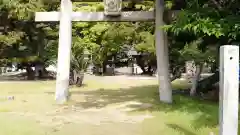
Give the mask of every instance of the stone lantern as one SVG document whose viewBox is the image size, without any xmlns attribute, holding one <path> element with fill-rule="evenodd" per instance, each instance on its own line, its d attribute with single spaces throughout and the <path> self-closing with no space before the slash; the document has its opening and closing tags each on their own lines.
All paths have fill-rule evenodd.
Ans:
<svg viewBox="0 0 240 135">
<path fill-rule="evenodd" d="M 140 54 L 133 48 L 131 48 L 127 53 L 129 57 L 131 60 L 131 65 L 132 69 L 130 70 L 132 70 L 132 74 L 137 74 L 137 68 L 135 68 L 136 64 L 136 58 L 134 58 L 134 56 L 138 56 Z"/>
<path fill-rule="evenodd" d="M 122 0 L 104 0 L 104 14 L 107 16 L 120 16 L 121 14 L 122 4 Z"/>
</svg>

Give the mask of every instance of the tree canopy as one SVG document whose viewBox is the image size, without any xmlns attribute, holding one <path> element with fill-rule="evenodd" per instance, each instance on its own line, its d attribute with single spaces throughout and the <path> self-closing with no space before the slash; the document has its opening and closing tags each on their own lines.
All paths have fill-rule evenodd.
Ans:
<svg viewBox="0 0 240 135">
<path fill-rule="evenodd" d="M 216 55 L 212 56 L 214 52 L 208 53 L 207 49 L 218 45 L 238 42 L 239 38 L 239 16 L 238 9 L 240 3 L 236 0 L 230 2 L 224 1 L 219 2 L 214 0 L 192 0 L 188 1 L 180 0 L 170 0 L 165 2 L 166 11 L 171 10 L 179 10 L 178 14 L 175 19 L 168 21 L 164 28 L 168 34 L 170 57 L 170 62 L 171 72 L 174 73 L 184 66 L 184 61 L 188 60 L 192 60 L 208 62 L 212 62 Z M 53 11 L 59 9 L 60 1 L 56 0 L 49 1 L 45 0 L 2 0 L 0 4 L 0 16 L 2 21 L 0 25 L 0 45 L 0 59 L 6 63 L 8 61 L 16 61 L 22 63 L 28 63 L 41 62 L 46 66 L 55 61 L 56 63 L 58 39 L 58 23 L 38 23 L 34 22 L 34 12 L 41 11 Z M 102 66 L 108 62 L 108 58 L 115 57 L 117 61 L 128 58 L 126 52 L 133 47 L 140 55 L 135 57 L 137 60 L 137 64 L 141 67 L 143 71 L 152 71 L 153 67 L 156 67 L 156 60 L 154 34 L 154 22 L 77 22 L 73 22 L 73 39 L 72 52 L 78 55 L 83 55 L 83 53 L 79 53 L 78 49 L 83 50 L 88 50 L 92 56 L 91 60 L 95 65 Z M 138 3 L 134 1 L 132 2 L 123 2 L 123 11 L 149 11 L 154 9 L 154 2 L 148 1 Z M 103 2 L 74 2 L 74 11 L 103 11 Z M 203 57 L 198 54 L 207 53 Z"/>
</svg>

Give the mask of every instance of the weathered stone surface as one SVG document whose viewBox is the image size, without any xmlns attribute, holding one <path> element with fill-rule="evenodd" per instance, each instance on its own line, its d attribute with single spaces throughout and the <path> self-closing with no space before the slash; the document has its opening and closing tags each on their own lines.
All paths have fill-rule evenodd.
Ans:
<svg viewBox="0 0 240 135">
<path fill-rule="evenodd" d="M 220 47 L 220 70 L 219 95 L 220 93 L 219 99 L 220 103 L 219 104 L 219 113 L 220 135 L 238 135 L 238 117 L 239 97 L 239 80 L 238 76 L 239 72 L 239 46 L 229 45 L 225 45 Z"/>
</svg>

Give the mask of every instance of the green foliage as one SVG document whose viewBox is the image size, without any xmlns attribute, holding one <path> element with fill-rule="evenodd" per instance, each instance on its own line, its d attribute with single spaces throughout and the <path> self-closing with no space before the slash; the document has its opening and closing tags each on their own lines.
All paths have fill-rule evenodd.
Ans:
<svg viewBox="0 0 240 135">
<path fill-rule="evenodd" d="M 167 31 L 172 38 L 170 50 L 170 60 L 172 60 L 172 67 L 177 67 L 177 65 L 184 65 L 182 61 L 189 60 L 193 60 L 197 63 L 207 62 L 217 66 L 218 48 L 221 45 L 228 44 L 232 44 L 240 41 L 239 24 L 240 24 L 239 13 L 239 8 L 240 4 L 237 0 L 227 1 L 225 0 L 221 1 L 211 0 L 213 1 L 205 0 L 190 0 L 185 2 L 185 6 L 178 9 L 181 9 L 176 18 L 169 24 L 164 26 L 163 29 Z M 180 45 L 182 48 L 177 49 Z"/>
<path fill-rule="evenodd" d="M 239 26 L 240 21 L 238 12 L 236 10 L 236 5 L 240 6 L 239 5 L 239 4 L 240 3 L 235 0 L 228 2 L 224 5 L 222 5 L 222 3 L 215 1 L 215 3 L 211 3 L 210 1 L 197 1 L 193 0 L 187 2 L 187 6 L 185 9 L 181 10 L 176 19 L 173 23 L 164 27 L 167 31 L 171 32 L 177 35 L 182 32 L 188 32 L 193 34 L 199 37 L 212 36 L 216 37 L 215 38 L 220 40 L 222 38 L 228 38 L 226 42 L 230 43 L 234 41 L 239 40 L 240 33 L 239 32 L 240 24 Z"/>
<path fill-rule="evenodd" d="M 102 66 L 106 62 L 109 57 L 116 56 L 120 59 L 126 58 L 125 51 L 131 48 L 135 48 L 139 54 L 144 54 L 143 58 L 139 59 L 138 64 L 143 67 L 156 65 L 156 58 L 154 30 L 154 22 L 123 22 L 119 23 L 107 22 L 73 22 L 73 29 L 72 58 L 71 60 L 72 66 L 80 71 L 84 70 L 89 62 L 84 59 L 84 50 L 88 50 L 92 56 L 91 60 L 95 65 Z M 0 6 L 1 11 L 0 16 L 7 15 L 7 20 L 4 25 L 6 29 L 0 37 L 0 58 L 12 61 L 25 62 L 30 62 L 39 61 L 43 62 L 47 65 L 53 63 L 57 58 L 58 36 L 58 24 L 36 23 L 33 20 L 34 15 L 33 13 L 37 11 L 47 11 L 58 10 L 60 2 L 56 0 L 49 1 L 45 0 L 3 0 Z M 165 29 L 169 31 L 169 37 L 170 44 L 169 48 L 170 52 L 171 67 L 176 67 L 184 62 L 184 60 L 193 59 L 202 61 L 209 58 L 206 56 L 202 57 L 200 54 L 206 51 L 199 49 L 199 46 L 206 43 L 195 43 L 193 47 L 190 41 L 194 41 L 199 38 L 205 41 L 205 36 L 214 36 L 217 38 L 224 36 L 228 36 L 237 38 L 238 34 L 236 31 L 240 27 L 235 23 L 231 23 L 231 19 L 236 18 L 236 16 L 229 20 L 225 18 L 222 21 L 216 13 L 200 12 L 201 10 L 197 12 L 193 11 L 193 6 L 191 5 L 182 11 L 177 19 L 171 24 L 164 27 Z M 73 7 L 75 11 L 103 11 L 103 2 L 75 2 Z M 134 5 L 132 2 L 123 2 L 123 10 L 143 10 L 147 11 L 152 10 L 153 2 L 145 2 Z M 168 1 L 165 7 L 169 9 L 175 5 L 170 1 Z M 188 37 L 191 34 L 195 36 L 186 38 L 184 33 L 188 33 Z M 210 14 L 212 16 L 205 17 Z M 202 7 L 197 9 L 204 9 Z M 225 24 L 227 20 L 227 26 Z"/>
<path fill-rule="evenodd" d="M 216 58 L 214 57 L 216 53 L 216 49 L 209 46 L 206 51 L 204 51 L 198 48 L 199 45 L 202 41 L 202 39 L 198 39 L 200 40 L 197 40 L 189 44 L 185 45 L 183 49 L 181 50 L 180 51 L 181 55 L 184 56 L 184 60 L 187 61 L 193 61 L 191 60 L 195 61 L 196 64 L 202 63 L 209 62 L 209 63 L 215 60 Z"/>
<path fill-rule="evenodd" d="M 155 39 L 154 34 L 153 36 L 150 32 L 146 31 L 143 31 L 145 32 L 140 32 L 139 35 L 139 43 L 135 46 L 136 50 L 138 50 L 140 52 L 146 52 L 154 54 L 156 53 L 155 48 L 155 42 L 153 41 L 155 41 L 154 37 Z"/>
<path fill-rule="evenodd" d="M 84 71 L 87 67 L 89 63 L 89 61 L 85 58 L 87 57 L 85 53 L 84 55 L 85 47 L 86 46 L 82 46 L 81 41 L 81 39 L 77 37 L 73 39 L 72 49 L 71 58 L 71 69 L 79 72 Z"/>
<path fill-rule="evenodd" d="M 41 0 L 2 0 L 0 3 L 0 10 L 7 11 L 9 19 L 10 18 L 15 18 L 20 20 L 24 20 L 31 19 L 33 17 L 33 13 L 38 10 L 42 10 L 44 7 L 44 6 Z"/>
<path fill-rule="evenodd" d="M 138 52 L 147 52 L 151 51 L 151 53 L 155 53 L 154 49 L 154 45 L 152 23 L 134 23 L 124 22 L 120 23 L 94 22 L 85 23 L 74 23 L 74 34 L 81 37 L 81 44 L 86 47 L 93 56 L 93 62 L 96 64 L 101 66 L 106 59 L 111 56 L 118 54 L 126 50 L 126 46 L 130 46 L 127 48 L 131 48 L 131 46 L 135 46 Z M 75 11 L 102 11 L 103 7 L 102 3 L 92 3 L 76 2 L 74 8 Z M 150 10 L 150 9 L 153 4 L 152 2 L 143 4 L 136 4 L 136 9 L 146 10 Z M 123 6 L 124 8 L 132 5 L 130 3 L 124 3 Z M 148 28 L 146 27 L 151 26 Z M 148 47 L 151 46 L 151 48 Z"/>
<path fill-rule="evenodd" d="M 0 14 L 1 18 L 1 22 L 0 26 L 3 25 L 3 29 L 0 38 L 0 59 L 6 59 L 6 58 L 10 61 L 15 61 L 22 62 L 26 63 L 27 62 L 31 63 L 35 61 L 40 61 L 48 63 L 51 60 L 56 57 L 56 46 L 54 49 L 53 45 L 57 45 L 49 40 L 48 41 L 49 36 L 56 36 L 56 30 L 54 34 L 55 27 L 49 26 L 45 24 L 38 24 L 33 21 L 34 16 L 34 12 L 39 11 L 43 11 L 52 8 L 50 4 L 49 6 L 44 0 L 2 0 L 0 6 L 1 13 Z M 54 1 L 49 2 L 53 3 Z"/>
</svg>

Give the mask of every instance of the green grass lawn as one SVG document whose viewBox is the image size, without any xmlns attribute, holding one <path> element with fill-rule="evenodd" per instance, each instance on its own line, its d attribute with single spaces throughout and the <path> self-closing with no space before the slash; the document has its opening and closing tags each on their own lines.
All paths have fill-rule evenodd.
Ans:
<svg viewBox="0 0 240 135">
<path fill-rule="evenodd" d="M 175 95 L 173 104 L 164 104 L 159 102 L 157 83 L 155 80 L 126 80 L 111 82 L 102 82 L 86 80 L 84 86 L 80 88 L 75 87 L 71 88 L 71 98 L 69 102 L 63 105 L 59 105 L 55 104 L 54 99 L 55 81 L 12 82 L 0 83 L 0 134 L 1 135 L 87 135 L 173 135 L 207 135 L 211 132 L 218 133 L 218 104 L 210 102 L 197 100 Z M 186 87 L 184 82 L 173 82 L 173 89 Z M 15 100 L 7 100 L 6 96 L 14 96 Z"/>
</svg>

